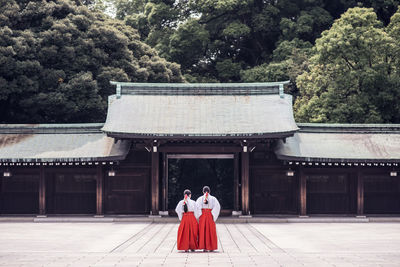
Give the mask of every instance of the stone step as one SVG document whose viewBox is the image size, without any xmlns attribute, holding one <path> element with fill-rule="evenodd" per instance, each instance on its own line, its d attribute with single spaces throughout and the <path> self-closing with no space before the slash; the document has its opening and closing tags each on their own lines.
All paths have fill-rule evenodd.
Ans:
<svg viewBox="0 0 400 267">
<path fill-rule="evenodd" d="M 296 223 L 356 223 L 379 222 L 400 222 L 400 217 L 396 216 L 347 216 L 339 217 L 341 216 L 303 216 L 299 217 L 295 216 L 232 216 L 228 217 L 221 217 L 216 221 L 219 223 Z M 168 223 L 178 223 L 177 217 L 163 216 L 147 216 L 143 215 L 139 216 L 130 216 L 125 216 L 39 216 L 0 216 L 0 222 L 81 222 L 94 222 L 103 223 L 126 222 L 139 222 Z"/>
</svg>

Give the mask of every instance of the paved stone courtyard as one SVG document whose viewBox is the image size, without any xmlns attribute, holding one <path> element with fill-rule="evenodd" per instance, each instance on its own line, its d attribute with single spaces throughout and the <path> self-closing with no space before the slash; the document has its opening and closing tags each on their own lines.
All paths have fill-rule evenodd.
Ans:
<svg viewBox="0 0 400 267">
<path fill-rule="evenodd" d="M 176 234 L 178 225 L 173 223 L 31 223 L 0 223 L 0 266 L 151 266 L 280 266 L 400 266 L 400 223 L 285 223 L 217 224 L 219 239 L 219 251 L 211 253 L 196 252 L 186 253 L 176 251 Z"/>
</svg>

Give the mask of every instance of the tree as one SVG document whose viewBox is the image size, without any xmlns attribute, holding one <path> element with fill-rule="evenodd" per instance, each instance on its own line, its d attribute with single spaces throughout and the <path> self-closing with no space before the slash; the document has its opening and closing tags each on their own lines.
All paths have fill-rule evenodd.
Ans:
<svg viewBox="0 0 400 267">
<path fill-rule="evenodd" d="M 300 94 L 295 103 L 295 115 L 298 122 L 368 123 L 385 123 L 389 122 L 396 123 L 400 122 L 400 107 L 398 101 L 400 97 L 399 54 L 399 39 L 395 40 L 399 22 L 399 10 L 392 18 L 392 22 L 386 29 L 378 19 L 372 8 L 357 8 L 350 9 L 334 22 L 330 29 L 322 33 L 322 37 L 316 40 L 314 50 L 315 54 L 311 57 L 308 70 L 297 78 L 297 85 L 300 89 Z"/>
<path fill-rule="evenodd" d="M 0 0 L 0 122 L 5 123 L 78 122 L 104 122 L 108 95 L 113 94 L 115 89 L 109 84 L 110 80 L 146 82 L 182 82 L 179 66 L 159 57 L 152 48 L 140 41 L 136 30 L 100 13 L 90 11 L 78 1 L 72 2 L 68 0 L 40 1 L 30 1 Z"/>
<path fill-rule="evenodd" d="M 383 0 L 379 1 L 361 0 L 284 0 L 276 1 L 260 0 L 109 0 L 115 4 L 117 17 L 138 30 L 142 40 L 158 51 L 160 55 L 170 61 L 179 63 L 187 81 L 195 82 L 214 81 L 224 82 L 243 81 L 248 78 L 254 79 L 254 75 L 245 75 L 251 73 L 251 69 L 258 73 L 265 71 L 270 73 L 276 71 L 281 72 L 287 69 L 291 69 L 298 63 L 286 59 L 281 61 L 274 58 L 274 51 L 285 41 L 298 43 L 302 42 L 313 45 L 316 39 L 320 37 L 321 32 L 328 29 L 336 18 L 349 8 L 357 6 L 373 7 L 379 18 L 386 26 L 400 1 L 396 0 Z M 295 52 L 302 57 L 309 53 L 300 48 Z M 295 77 L 290 73 L 290 78 L 295 82 Z M 281 74 L 274 74 L 274 78 L 278 78 Z M 269 70 L 264 69 L 268 66 Z"/>
<path fill-rule="evenodd" d="M 273 52 L 272 61 L 269 63 L 265 63 L 261 65 L 241 71 L 241 80 L 245 82 L 258 82 L 281 81 L 290 80 L 291 82 L 288 86 L 287 92 L 291 94 L 296 98 L 298 94 L 298 89 L 296 85 L 296 78 L 306 70 L 308 66 L 308 60 L 312 52 L 312 43 L 295 38 L 291 41 L 282 41 Z"/>
<path fill-rule="evenodd" d="M 241 70 L 252 68 L 259 65 L 271 62 L 273 52 L 281 42 L 297 39 L 312 43 L 321 31 L 329 27 L 333 19 L 331 15 L 325 10 L 323 1 L 317 0 L 298 1 L 294 0 L 273 1 L 245 0 L 219 0 L 215 1 L 205 0 L 180 0 L 176 1 L 144 0 L 113 0 L 117 11 L 117 18 L 124 20 L 127 24 L 137 28 L 143 41 L 156 49 L 166 59 L 180 64 L 187 79 L 191 81 L 217 80 L 222 82 L 241 81 Z"/>
</svg>

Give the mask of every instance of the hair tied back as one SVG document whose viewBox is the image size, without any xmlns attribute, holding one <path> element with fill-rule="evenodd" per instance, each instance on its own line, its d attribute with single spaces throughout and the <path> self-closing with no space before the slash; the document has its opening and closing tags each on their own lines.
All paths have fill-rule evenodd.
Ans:
<svg viewBox="0 0 400 267">
<path fill-rule="evenodd" d="M 187 201 L 188 195 L 185 194 L 183 205 L 183 208 L 185 213 L 188 212 Z"/>
</svg>

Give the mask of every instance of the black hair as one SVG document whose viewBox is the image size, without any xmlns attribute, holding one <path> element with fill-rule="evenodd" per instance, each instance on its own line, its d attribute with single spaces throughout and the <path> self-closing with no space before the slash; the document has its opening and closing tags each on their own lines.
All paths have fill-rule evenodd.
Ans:
<svg viewBox="0 0 400 267">
<path fill-rule="evenodd" d="M 187 196 L 191 195 L 191 191 L 189 189 L 185 189 L 187 190 L 184 190 L 184 196 L 188 195 Z M 184 203 L 183 205 L 184 213 L 188 212 L 188 210 L 187 203 Z"/>
<path fill-rule="evenodd" d="M 204 186 L 203 189 L 203 193 L 207 193 L 205 192 L 210 193 L 210 187 L 208 186 Z M 208 204 L 208 199 L 207 199 L 203 202 L 206 204 Z"/>
<path fill-rule="evenodd" d="M 207 193 L 206 192 L 210 193 L 210 187 L 208 186 L 204 186 L 203 189 L 203 193 Z"/>
</svg>

